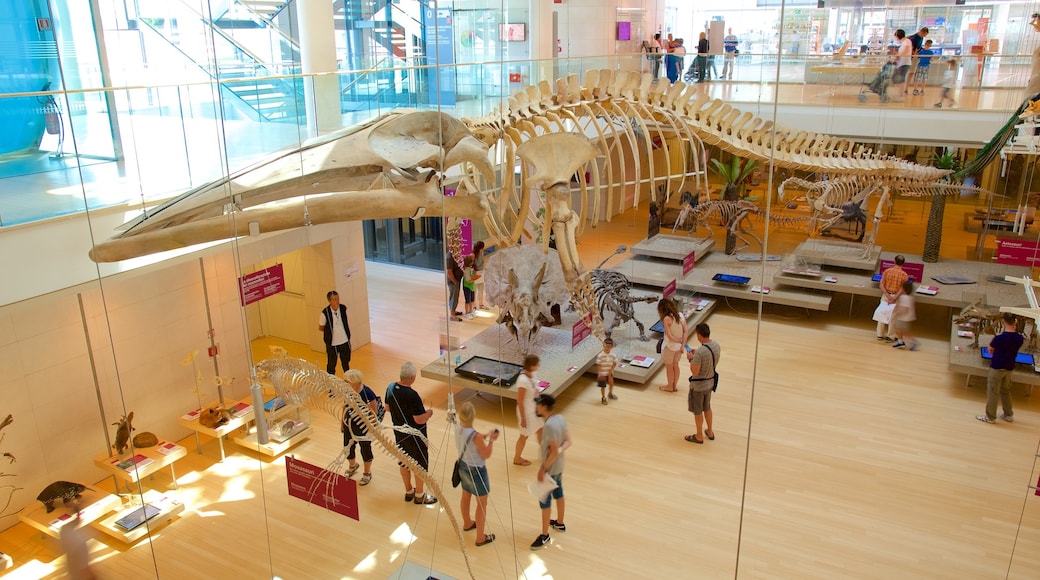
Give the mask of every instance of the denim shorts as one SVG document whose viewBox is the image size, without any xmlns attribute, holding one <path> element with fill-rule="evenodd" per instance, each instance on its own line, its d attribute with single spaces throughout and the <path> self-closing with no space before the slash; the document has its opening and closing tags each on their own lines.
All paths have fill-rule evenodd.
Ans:
<svg viewBox="0 0 1040 580">
<path fill-rule="evenodd" d="M 463 461 L 460 465 L 460 471 L 461 486 L 463 490 L 470 493 L 475 496 L 480 497 L 488 495 L 490 491 L 490 484 L 487 470 L 485 466 L 470 466 Z"/>
<path fill-rule="evenodd" d="M 544 500 L 539 502 L 541 509 L 549 509 L 551 506 L 551 500 L 554 499 L 559 500 L 564 498 L 564 494 L 562 481 L 563 475 L 561 474 L 553 476 L 546 474 L 547 477 L 551 477 L 557 484 L 557 486 Z"/>
</svg>

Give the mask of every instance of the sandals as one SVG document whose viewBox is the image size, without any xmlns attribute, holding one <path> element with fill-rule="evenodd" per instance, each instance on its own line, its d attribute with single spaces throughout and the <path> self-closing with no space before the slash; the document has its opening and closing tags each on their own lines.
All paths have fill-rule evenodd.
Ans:
<svg viewBox="0 0 1040 580">
<path fill-rule="evenodd" d="M 438 498 L 434 496 L 427 494 L 421 495 L 416 495 L 413 501 L 414 504 L 419 505 L 432 505 L 438 503 Z"/>
<path fill-rule="evenodd" d="M 705 436 L 710 440 L 715 440 L 715 436 L 713 431 L 709 430 L 705 430 Z"/>
<path fill-rule="evenodd" d="M 691 434 L 684 437 L 684 440 L 688 442 L 699 444 L 703 444 L 704 442 L 703 440 L 699 439 L 694 435 Z"/>
<path fill-rule="evenodd" d="M 476 527 L 476 523 L 475 521 L 463 528 L 463 531 L 470 531 L 475 529 Z"/>
<path fill-rule="evenodd" d="M 527 466 L 531 465 L 531 461 L 522 458 L 518 461 L 513 461 L 514 466 L 515 465 L 522 466 Z"/>
<path fill-rule="evenodd" d="M 611 393 L 607 397 L 611 400 L 618 400 L 618 398 L 615 394 Z"/>
<path fill-rule="evenodd" d="M 495 539 L 495 534 L 485 534 L 483 540 L 475 543 L 477 547 L 483 546 L 492 543 Z"/>
<path fill-rule="evenodd" d="M 659 390 L 666 392 L 675 392 L 679 389 L 671 389 L 664 387 L 666 386 L 662 386 L 658 388 L 660 389 Z"/>
</svg>

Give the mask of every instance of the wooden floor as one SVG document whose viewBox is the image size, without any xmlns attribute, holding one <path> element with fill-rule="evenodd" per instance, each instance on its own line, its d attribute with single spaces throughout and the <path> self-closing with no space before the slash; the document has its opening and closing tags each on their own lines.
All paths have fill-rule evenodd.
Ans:
<svg viewBox="0 0 1040 580">
<path fill-rule="evenodd" d="M 593 378 L 585 376 L 563 394 L 558 407 L 568 422 L 575 446 L 566 453 L 567 533 L 554 532 L 552 546 L 534 553 L 527 548 L 539 531 L 539 509 L 525 488 L 536 471 L 508 463 L 517 431 L 512 401 L 457 392 L 455 401 L 473 400 L 481 430 L 497 425 L 505 431 L 488 464 L 492 486 L 488 531 L 498 535 L 494 544 L 476 549 L 472 531 L 466 534 L 468 555 L 478 578 L 724 578 L 1035 578 L 1040 576 L 1040 499 L 1027 487 L 1038 478 L 1036 462 L 1040 404 L 1015 388 L 1016 423 L 987 425 L 973 419 L 984 407 L 984 387 L 947 372 L 947 309 L 921 307 L 921 351 L 898 351 L 875 341 L 869 301 L 839 296 L 829 314 L 766 306 L 760 318 L 755 302 L 722 302 L 709 321 L 723 349 L 720 389 L 714 399 L 716 440 L 699 446 L 682 440 L 693 424 L 682 394 L 662 393 L 663 372 L 646 385 L 618 384 L 619 400 L 602 407 Z M 287 496 L 283 460 L 263 460 L 228 443 L 229 458 L 219 464 L 215 440 L 205 440 L 201 456 L 188 438 L 189 456 L 177 463 L 181 497 L 189 507 L 179 519 L 131 548 L 90 532 L 96 571 L 103 578 L 186 578 L 204 575 L 239 578 L 387 578 L 408 559 L 459 578 L 467 577 L 464 560 L 442 509 L 405 504 L 397 467 L 386 454 L 377 454 L 372 484 L 359 489 L 361 522 L 323 511 Z M 354 364 L 378 392 L 395 377 L 402 360 L 424 364 L 436 356 L 445 293 L 440 273 L 367 263 L 373 342 L 355 352 Z M 0 549 L 19 563 L 11 578 L 62 577 L 59 545 L 20 524 L 0 535 Z M 443 501 L 457 512 L 459 493 L 446 484 L 455 453 L 444 417 L 448 385 L 420 379 L 416 388 L 435 409 L 429 434 L 435 451 L 432 472 L 447 488 Z M 630 211 L 588 233 L 580 246 L 584 263 L 592 267 L 620 243 L 633 244 L 645 231 L 645 211 Z M 298 459 L 325 466 L 339 453 L 342 439 L 332 418 L 315 416 L 315 435 L 293 451 Z M 901 199 L 881 241 L 918 252 L 919 206 Z M 299 346 L 265 338 L 253 344 L 257 358 L 267 357 L 270 344 L 279 344 L 314 362 L 324 357 Z M 486 316 L 462 325 L 462 340 L 493 322 Z M 964 253 L 965 241 L 950 233 L 943 253 Z M 145 483 L 162 491 L 171 487 L 168 471 Z M 778 246 L 799 235 L 785 230 L 770 239 Z"/>
</svg>

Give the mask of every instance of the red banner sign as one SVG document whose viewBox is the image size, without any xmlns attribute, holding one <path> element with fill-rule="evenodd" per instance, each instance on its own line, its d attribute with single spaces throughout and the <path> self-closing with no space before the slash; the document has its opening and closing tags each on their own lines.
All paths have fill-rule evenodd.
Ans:
<svg viewBox="0 0 1040 580">
<path fill-rule="evenodd" d="M 583 317 L 574 324 L 572 328 L 572 348 L 574 348 L 589 336 L 591 335 L 591 329 L 587 321 L 587 317 Z"/>
<path fill-rule="evenodd" d="M 919 284 L 923 281 L 924 273 L 924 263 L 917 263 L 905 262 L 902 267 L 905 272 L 911 277 L 914 282 Z M 879 273 L 883 273 L 887 269 L 895 265 L 895 261 L 891 260 L 881 259 L 880 264 Z"/>
<path fill-rule="evenodd" d="M 285 291 L 286 287 L 282 263 L 244 276 L 239 278 L 240 294 L 241 302 L 243 306 L 253 303 L 275 294 Z"/>
<path fill-rule="evenodd" d="M 287 456 L 285 461 L 289 495 L 359 521 L 357 486 L 355 481 L 344 476 Z"/>
<path fill-rule="evenodd" d="M 676 290 L 677 286 L 677 281 L 673 279 L 669 284 L 664 287 L 662 295 L 663 298 L 667 298 L 674 294 Z"/>
<path fill-rule="evenodd" d="M 684 278 L 687 275 L 694 269 L 696 260 L 695 251 L 690 253 L 683 258 L 682 267 L 682 274 Z"/>
<path fill-rule="evenodd" d="M 1035 267 L 1040 266 L 1040 243 L 1034 240 L 1019 240 L 998 238 L 994 261 L 1001 264 Z"/>
</svg>

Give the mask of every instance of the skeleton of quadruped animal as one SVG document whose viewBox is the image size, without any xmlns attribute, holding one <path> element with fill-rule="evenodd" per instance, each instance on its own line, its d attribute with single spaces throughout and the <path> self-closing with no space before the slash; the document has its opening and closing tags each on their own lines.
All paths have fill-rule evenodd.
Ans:
<svg viewBox="0 0 1040 580">
<path fill-rule="evenodd" d="M 659 299 L 655 296 L 635 297 L 631 295 L 632 284 L 622 272 L 601 269 L 603 265 L 614 256 L 628 251 L 626 246 L 622 245 L 613 254 L 602 261 L 590 274 L 592 286 L 594 292 L 597 312 L 601 320 L 605 320 L 608 312 L 613 313 L 613 319 L 610 325 L 604 329 L 604 335 L 609 338 L 614 328 L 630 320 L 634 321 L 640 333 L 640 340 L 645 341 L 649 340 L 645 333 L 645 327 L 636 317 L 633 306 L 637 302 L 653 303 Z"/>
</svg>

